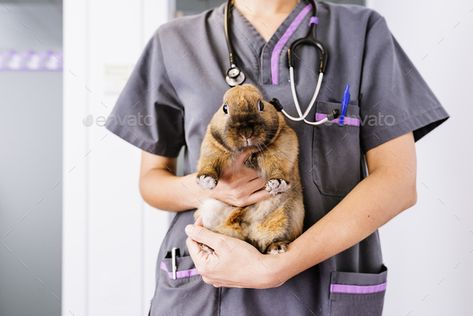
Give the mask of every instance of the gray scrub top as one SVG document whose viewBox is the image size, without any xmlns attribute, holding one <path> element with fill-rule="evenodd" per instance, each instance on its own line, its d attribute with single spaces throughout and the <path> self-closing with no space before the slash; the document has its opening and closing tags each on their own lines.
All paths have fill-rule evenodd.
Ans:
<svg viewBox="0 0 473 316">
<path fill-rule="evenodd" d="M 362 158 L 367 151 L 396 137 L 412 131 L 417 141 L 447 119 L 448 115 L 390 32 L 384 18 L 374 11 L 360 6 L 338 5 L 319 2 L 318 38 L 331 53 L 318 101 L 309 118 L 322 117 L 340 105 L 345 85 L 350 83 L 352 99 L 348 107 L 348 118 L 344 127 L 334 124 L 315 127 L 288 121 L 298 134 L 300 149 L 300 171 L 304 192 L 305 230 L 332 209 L 365 176 Z M 216 8 L 194 16 L 179 18 L 161 26 L 148 42 L 117 102 L 106 124 L 107 129 L 146 152 L 174 158 L 184 147 L 184 173 L 195 172 L 204 133 L 213 113 L 220 107 L 223 94 L 228 88 L 223 76 L 229 65 L 223 29 L 224 4 Z M 158 255 L 155 295 L 152 300 L 150 315 L 381 315 L 386 285 L 387 270 L 383 263 L 378 232 L 345 251 L 299 274 L 278 288 L 262 290 L 213 287 L 204 283 L 195 268 L 186 248 L 184 227 L 193 221 L 192 212 L 182 212 L 175 215 Z M 306 1 L 300 1 L 267 43 L 237 9 L 233 9 L 233 41 L 239 64 L 247 76 L 247 82 L 256 84 L 267 98 L 277 97 L 291 115 L 296 114 L 290 91 L 286 52 L 290 43 L 306 34 L 309 27 L 310 10 Z M 297 52 L 297 86 L 302 106 L 309 103 L 317 80 L 318 56 L 314 48 L 305 47 Z M 181 256 L 178 260 L 178 279 L 171 279 L 171 262 L 166 253 L 173 247 L 180 247 Z M 146 118 L 135 124 L 127 124 L 128 118 Z"/>
</svg>

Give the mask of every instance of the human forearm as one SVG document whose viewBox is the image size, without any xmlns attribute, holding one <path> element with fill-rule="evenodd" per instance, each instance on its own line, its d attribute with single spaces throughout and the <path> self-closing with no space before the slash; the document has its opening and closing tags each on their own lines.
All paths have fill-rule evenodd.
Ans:
<svg viewBox="0 0 473 316">
<path fill-rule="evenodd" d="M 188 210 L 198 207 L 199 203 L 208 193 L 199 187 L 196 182 L 196 174 L 190 174 L 182 177 L 176 176 L 168 170 L 160 169 L 149 170 L 141 179 L 140 184 L 140 191 L 143 198 L 148 204 L 159 209 L 177 212 Z"/>
<path fill-rule="evenodd" d="M 337 254 L 359 242 L 368 236 L 381 226 L 401 212 L 414 204 L 416 199 L 415 176 L 402 176 L 402 173 L 389 169 L 381 169 L 372 173 L 355 187 L 350 194 L 325 216 L 315 224 L 291 244 L 288 252 L 280 255 L 277 261 L 277 270 L 274 276 L 278 281 L 287 279 Z"/>
</svg>

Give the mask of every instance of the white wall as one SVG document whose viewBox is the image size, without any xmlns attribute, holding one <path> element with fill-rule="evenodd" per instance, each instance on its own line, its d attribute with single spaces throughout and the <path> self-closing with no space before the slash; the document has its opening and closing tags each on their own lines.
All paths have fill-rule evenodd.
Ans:
<svg viewBox="0 0 473 316">
<path fill-rule="evenodd" d="M 112 135 L 103 127 L 103 123 L 151 34 L 168 16 L 167 1 L 135 0 L 114 1 L 110 0 L 94 1 L 65 0 L 64 5 L 64 42 L 65 56 L 64 79 L 64 159 L 63 282 L 63 315 L 86 316 L 101 315 L 146 315 L 154 289 L 154 272 L 156 256 L 168 223 L 168 215 L 144 205 L 138 191 L 139 150 Z"/>
<path fill-rule="evenodd" d="M 473 215 L 471 203 L 471 181 L 473 174 L 473 160 L 471 119 L 473 115 L 472 89 L 473 59 L 473 0 L 432 1 L 424 0 L 371 0 L 371 6 L 385 16 L 392 31 L 450 114 L 451 119 L 418 143 L 418 204 L 384 227 L 381 231 L 385 261 L 390 269 L 385 316 L 410 315 L 434 316 L 439 315 L 473 315 L 473 272 Z"/>
</svg>

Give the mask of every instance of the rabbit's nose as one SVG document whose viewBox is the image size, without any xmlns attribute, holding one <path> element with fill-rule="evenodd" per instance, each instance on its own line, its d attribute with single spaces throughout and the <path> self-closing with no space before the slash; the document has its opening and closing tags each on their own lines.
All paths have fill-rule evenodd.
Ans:
<svg viewBox="0 0 473 316">
<path fill-rule="evenodd" d="M 243 128 L 242 130 L 241 128 L 240 134 L 243 138 L 247 139 L 252 137 L 253 135 L 253 129 L 251 128 Z"/>
</svg>

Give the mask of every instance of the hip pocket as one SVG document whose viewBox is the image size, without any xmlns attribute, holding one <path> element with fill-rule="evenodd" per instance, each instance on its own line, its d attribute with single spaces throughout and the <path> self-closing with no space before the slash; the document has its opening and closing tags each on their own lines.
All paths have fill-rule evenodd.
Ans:
<svg viewBox="0 0 473 316">
<path fill-rule="evenodd" d="M 153 299 L 150 314 L 151 316 L 166 315 L 196 315 L 200 314 L 207 315 L 215 315 L 218 307 L 217 301 L 218 289 L 205 283 L 196 269 L 191 257 L 190 256 L 176 257 L 177 268 L 175 273 L 173 273 L 172 262 L 172 258 L 165 258 L 160 261 L 159 266 L 159 277 L 155 295 Z"/>
<path fill-rule="evenodd" d="M 377 274 L 365 273 L 335 272 L 331 272 L 330 295 L 330 316 L 382 316 L 387 280 L 387 269 L 383 264 L 381 272 Z"/>
<path fill-rule="evenodd" d="M 313 166 L 312 174 L 313 180 L 321 194 L 332 196 L 342 197 L 349 193 L 354 186 L 361 180 L 361 155 L 359 134 L 361 125 L 360 112 L 358 105 L 354 104 L 349 104 L 343 126 L 340 126 L 337 119 L 329 123 L 317 126 L 313 128 L 312 168 Z M 318 120 L 322 119 L 336 109 L 340 109 L 340 103 L 317 101 L 316 118 Z"/>
<path fill-rule="evenodd" d="M 191 257 L 189 256 L 182 257 L 176 257 L 176 270 L 174 274 L 172 264 L 172 258 L 164 258 L 160 263 L 160 270 L 163 281 L 167 282 L 172 287 L 174 287 L 181 283 L 184 283 L 189 280 L 195 277 L 200 278 L 200 275 L 195 267 Z"/>
</svg>

